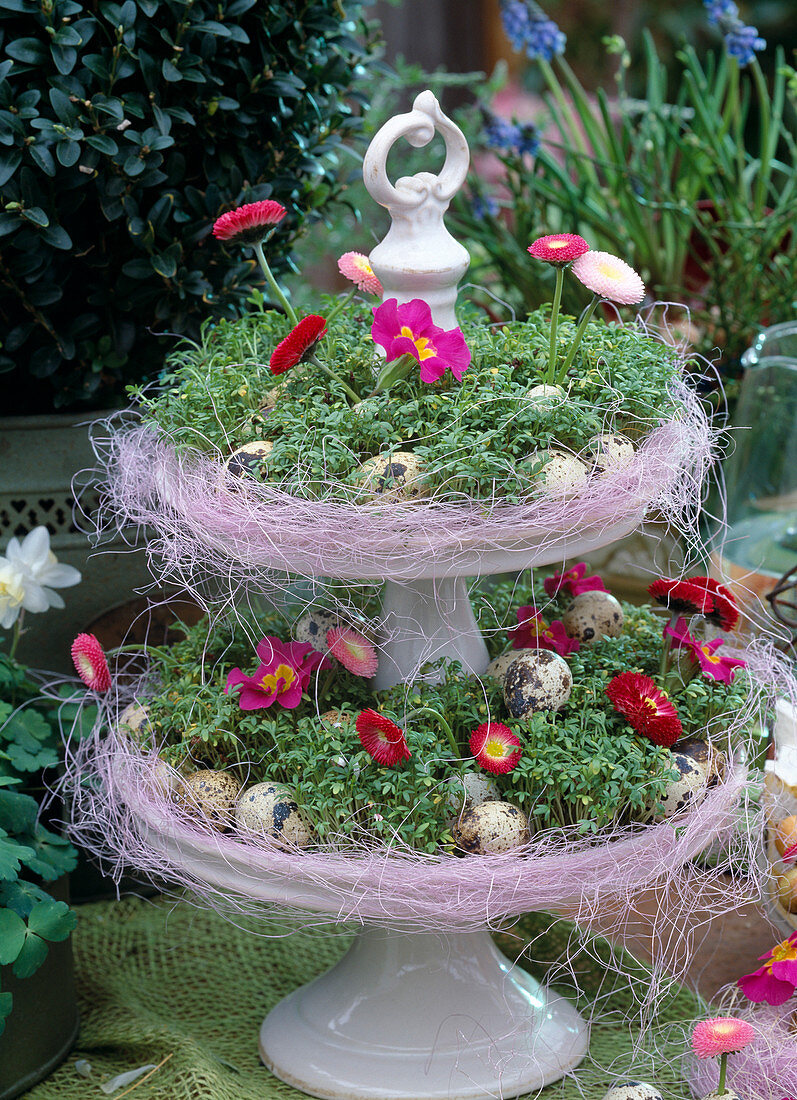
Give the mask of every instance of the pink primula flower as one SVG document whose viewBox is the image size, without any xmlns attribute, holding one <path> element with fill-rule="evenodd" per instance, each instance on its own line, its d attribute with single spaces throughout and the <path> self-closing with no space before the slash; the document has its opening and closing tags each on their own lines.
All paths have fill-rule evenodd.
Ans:
<svg viewBox="0 0 797 1100">
<path fill-rule="evenodd" d="M 471 362 L 471 353 L 459 328 L 446 331 L 433 324 L 429 305 L 421 299 L 414 299 L 399 306 L 397 299 L 389 299 L 373 310 L 372 336 L 374 341 L 385 349 L 388 364 L 406 354 L 413 356 L 420 365 L 421 382 L 431 383 L 440 379 L 449 367 L 458 382 Z"/>
<path fill-rule="evenodd" d="M 563 573 L 556 573 L 543 580 L 543 586 L 546 594 L 553 599 L 561 589 L 574 597 L 588 591 L 607 591 L 601 578 L 597 575 L 585 576 L 588 566 L 582 561 Z"/>
<path fill-rule="evenodd" d="M 774 1006 L 782 1005 L 793 996 L 797 987 L 797 930 L 788 939 L 783 941 L 759 958 L 765 961 L 765 965 L 754 972 L 740 978 L 737 983 L 745 996 L 750 1000 L 757 1003 L 765 1002 Z"/>
<path fill-rule="evenodd" d="M 549 625 L 531 605 L 525 605 L 517 610 L 518 625 L 507 632 L 512 642 L 512 646 L 517 649 L 538 648 L 551 650 L 563 657 L 580 649 L 580 640 L 569 636 L 560 620 L 554 620 Z"/>
<path fill-rule="evenodd" d="M 723 643 L 723 639 L 716 639 L 703 643 L 688 632 L 686 619 L 680 616 L 675 624 L 668 623 L 664 628 L 663 635 L 671 637 L 674 648 L 685 648 L 707 677 L 723 683 L 732 683 L 737 668 L 746 666 L 746 662 L 741 659 L 716 655 L 716 651 Z"/>
<path fill-rule="evenodd" d="M 292 641 L 286 643 L 275 637 L 267 636 L 255 648 L 261 663 L 252 676 L 248 676 L 238 668 L 232 669 L 228 675 L 225 692 L 229 693 L 235 686 L 242 685 L 238 698 L 242 710 L 252 710 L 269 707 L 276 702 L 286 709 L 293 709 L 300 703 L 303 693 L 309 682 L 312 672 L 320 666 L 325 657 L 309 644 Z"/>
</svg>

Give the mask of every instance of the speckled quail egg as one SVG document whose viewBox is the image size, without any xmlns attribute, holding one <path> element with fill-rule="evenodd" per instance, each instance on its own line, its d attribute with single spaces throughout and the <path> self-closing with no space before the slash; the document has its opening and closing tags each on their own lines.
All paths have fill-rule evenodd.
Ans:
<svg viewBox="0 0 797 1100">
<path fill-rule="evenodd" d="M 133 702 L 124 708 L 118 720 L 118 727 L 120 731 L 128 734 L 135 740 L 139 740 L 144 728 L 149 725 L 149 718 L 147 708 L 138 702 Z"/>
<path fill-rule="evenodd" d="M 669 818 L 702 801 L 708 789 L 708 771 L 696 760 L 673 749 L 668 764 L 671 770 L 678 773 L 677 777 L 669 781 L 664 793 L 660 798 L 661 808 L 656 814 L 657 819 Z"/>
<path fill-rule="evenodd" d="M 511 663 L 505 674 L 503 688 L 504 699 L 511 716 L 518 718 L 537 712 L 561 709 L 567 701 L 572 690 L 573 680 L 569 665 L 561 656 L 549 650 L 535 649 L 526 652 Z"/>
<path fill-rule="evenodd" d="M 715 1091 L 701 1098 L 701 1100 L 740 1100 L 739 1095 L 733 1090 L 726 1087 L 721 1095 Z"/>
<path fill-rule="evenodd" d="M 165 798 L 174 798 L 178 795 L 184 795 L 186 788 L 186 777 L 160 757 L 155 757 L 152 762 L 147 778 L 155 792 Z"/>
<path fill-rule="evenodd" d="M 223 831 L 231 825 L 235 806 L 241 787 L 240 783 L 227 771 L 199 770 L 186 779 L 185 801 L 188 808 L 206 818 L 213 827 Z"/>
<path fill-rule="evenodd" d="M 534 452 L 521 461 L 521 470 L 532 468 L 542 462 L 546 463 L 534 476 L 534 484 L 547 495 L 558 496 L 569 496 L 577 494 L 586 484 L 588 477 L 588 467 L 575 455 L 567 451 L 551 448 Z"/>
<path fill-rule="evenodd" d="M 591 438 L 587 444 L 586 457 L 592 474 L 602 478 L 627 466 L 634 457 L 635 449 L 630 439 L 618 433 L 604 433 Z"/>
<path fill-rule="evenodd" d="M 239 827 L 258 833 L 289 847 L 303 847 L 311 842 L 312 832 L 290 789 L 278 784 L 265 782 L 251 786 L 242 792 L 235 808 L 235 820 Z"/>
<path fill-rule="evenodd" d="M 453 837 L 458 848 L 469 854 L 497 854 L 508 851 L 529 841 L 529 822 L 523 811 L 513 804 L 503 801 L 487 801 L 465 810 L 453 827 Z"/>
<path fill-rule="evenodd" d="M 786 911 L 792 913 L 797 912 L 797 867 L 792 867 L 776 878 L 775 886 L 780 903 Z"/>
<path fill-rule="evenodd" d="M 487 667 L 484 674 L 499 682 L 503 682 L 506 672 L 509 667 L 519 656 L 537 651 L 529 649 L 514 649 L 493 659 Z"/>
<path fill-rule="evenodd" d="M 362 486 L 370 497 L 397 502 L 415 501 L 429 496 L 430 488 L 424 477 L 425 467 L 421 460 L 409 451 L 394 451 L 375 456 L 362 463 L 357 474 L 357 484 Z"/>
<path fill-rule="evenodd" d="M 792 815 L 782 818 L 773 824 L 769 822 L 775 847 L 779 854 L 782 855 L 790 848 L 797 845 L 797 816 Z"/>
<path fill-rule="evenodd" d="M 349 732 L 354 730 L 357 715 L 341 711 L 337 709 L 332 709 L 325 712 L 320 715 L 320 720 L 323 726 L 330 728 L 338 733 L 343 732 Z"/>
<path fill-rule="evenodd" d="M 297 642 L 308 643 L 318 652 L 327 653 L 327 631 L 342 626 L 336 614 L 322 608 L 311 608 L 295 623 L 293 630 L 293 637 Z"/>
<path fill-rule="evenodd" d="M 539 384 L 530 389 L 526 394 L 526 398 L 527 402 L 536 406 L 539 411 L 551 409 L 560 404 L 566 399 L 566 394 L 563 388 L 557 385 Z"/>
<path fill-rule="evenodd" d="M 502 797 L 500 790 L 493 779 L 475 772 L 466 772 L 460 775 L 451 776 L 447 781 L 448 790 L 445 802 L 445 810 L 450 813 L 458 815 L 464 810 L 489 801 L 500 801 Z"/>
<path fill-rule="evenodd" d="M 716 786 L 724 778 L 727 762 L 726 756 L 711 743 L 698 738 L 685 738 L 675 743 L 672 747 L 672 751 L 691 758 L 703 769 L 707 776 L 709 788 Z"/>
<path fill-rule="evenodd" d="M 237 477 L 251 476 L 265 481 L 267 474 L 267 461 L 274 445 L 270 440 L 257 440 L 244 444 L 235 450 L 227 459 L 225 465 L 228 472 Z"/>
<path fill-rule="evenodd" d="M 608 592 L 600 591 L 588 591 L 576 596 L 562 616 L 562 622 L 568 635 L 579 640 L 583 644 L 599 640 L 604 637 L 617 637 L 622 633 L 624 622 L 624 613 L 618 600 Z"/>
<path fill-rule="evenodd" d="M 663 1100 L 661 1092 L 654 1085 L 641 1081 L 629 1079 L 617 1082 L 606 1093 L 603 1100 Z"/>
</svg>

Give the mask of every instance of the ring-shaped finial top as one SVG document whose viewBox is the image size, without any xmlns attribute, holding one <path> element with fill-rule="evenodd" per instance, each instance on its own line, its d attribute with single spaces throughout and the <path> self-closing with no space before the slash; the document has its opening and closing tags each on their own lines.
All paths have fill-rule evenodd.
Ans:
<svg viewBox="0 0 797 1100">
<path fill-rule="evenodd" d="M 434 94 L 428 89 L 416 96 L 411 112 L 396 116 L 384 124 L 372 140 L 364 160 L 363 174 L 366 187 L 375 201 L 391 210 L 397 207 L 413 208 L 419 206 L 430 193 L 441 203 L 447 204 L 465 181 L 469 164 L 469 149 L 463 133 L 443 112 Z M 387 177 L 387 157 L 394 143 L 403 136 L 414 148 L 424 147 L 432 141 L 436 130 L 443 136 L 446 148 L 446 158 L 442 171 L 436 176 L 426 172 L 410 177 L 402 177 L 393 186 Z"/>
</svg>

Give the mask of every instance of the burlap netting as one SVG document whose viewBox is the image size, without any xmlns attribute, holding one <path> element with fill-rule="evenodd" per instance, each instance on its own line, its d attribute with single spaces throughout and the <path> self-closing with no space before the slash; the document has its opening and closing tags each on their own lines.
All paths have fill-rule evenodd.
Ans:
<svg viewBox="0 0 797 1100">
<path fill-rule="evenodd" d="M 81 1100 L 100 1095 L 99 1082 L 127 1070 L 173 1056 L 156 1074 L 130 1092 L 131 1100 L 297 1100 L 304 1095 L 276 1079 L 259 1063 L 257 1041 L 261 1020 L 280 998 L 334 964 L 348 946 L 349 937 L 315 931 L 274 938 L 262 937 L 190 905 L 128 900 L 82 906 L 74 943 L 82 1024 L 76 1049 L 51 1077 L 26 1094 L 27 1100 Z M 636 984 L 645 981 L 645 969 L 628 957 L 625 977 L 608 976 L 600 958 L 608 958 L 609 945 L 599 942 L 593 959 L 584 956 L 577 967 L 580 990 L 559 986 L 593 1022 L 590 1055 L 573 1079 L 548 1086 L 540 1095 L 546 1100 L 601 1100 L 610 1082 L 628 1074 L 651 1080 L 654 1069 L 643 1061 L 630 1064 Z M 685 1100 L 689 1093 L 678 1070 L 683 1048 L 681 1025 L 703 1014 L 698 998 L 677 986 L 659 1012 L 655 1080 L 668 1100 Z M 540 978 L 565 950 L 573 926 L 541 913 L 524 918 L 515 931 L 533 942 L 534 963 L 523 963 Z M 499 944 L 514 959 L 523 940 L 498 936 Z M 76 1074 L 76 1060 L 87 1059 L 93 1067 L 89 1079 Z M 670 1046 L 661 1039 L 663 1032 L 671 1035 Z"/>
</svg>

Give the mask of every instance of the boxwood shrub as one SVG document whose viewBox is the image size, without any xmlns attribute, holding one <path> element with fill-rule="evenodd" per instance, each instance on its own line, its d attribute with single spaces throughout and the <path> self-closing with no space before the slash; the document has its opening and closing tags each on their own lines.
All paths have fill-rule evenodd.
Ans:
<svg viewBox="0 0 797 1100">
<path fill-rule="evenodd" d="M 194 334 L 209 313 L 232 317 L 240 311 L 256 272 L 240 248 L 227 254 L 209 234 L 215 217 L 239 203 L 274 197 L 291 212 L 269 247 L 278 267 L 307 219 L 313 217 L 340 192 L 336 150 L 361 126 L 361 78 L 377 61 L 376 35 L 364 19 L 364 0 L 127 0 L 0 0 L 0 367 L 12 373 L 3 380 L 13 412 L 41 412 L 56 407 L 109 404 L 122 395 L 124 385 L 155 374 L 163 357 L 162 333 Z"/>
</svg>

